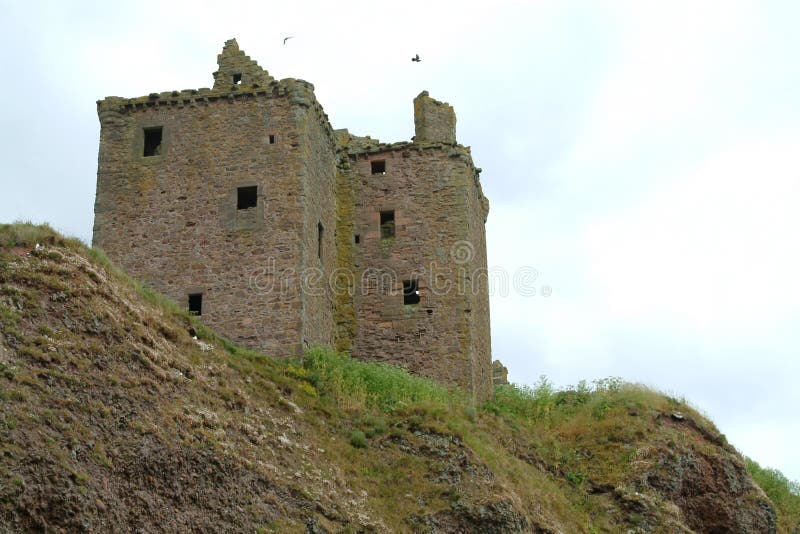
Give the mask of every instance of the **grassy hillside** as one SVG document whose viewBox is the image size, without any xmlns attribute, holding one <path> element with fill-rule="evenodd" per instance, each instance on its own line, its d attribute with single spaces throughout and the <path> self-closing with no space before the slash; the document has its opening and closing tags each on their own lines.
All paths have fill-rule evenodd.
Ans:
<svg viewBox="0 0 800 534">
<path fill-rule="evenodd" d="M 499 387 L 492 401 L 472 407 L 462 394 L 394 367 L 358 361 L 315 347 L 300 361 L 270 358 L 226 342 L 175 305 L 131 281 L 103 256 L 44 227 L 19 224 L 0 227 L 0 532 L 26 532 L 30 530 L 292 532 L 786 532 L 800 530 L 800 502 L 795 485 L 777 473 L 746 462 L 714 427 L 683 401 L 612 379 L 556 392 L 544 378 L 534 387 Z"/>
</svg>

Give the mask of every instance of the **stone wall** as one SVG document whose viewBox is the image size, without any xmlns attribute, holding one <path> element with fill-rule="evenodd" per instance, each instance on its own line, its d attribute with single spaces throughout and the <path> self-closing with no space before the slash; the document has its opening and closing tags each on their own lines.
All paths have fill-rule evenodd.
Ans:
<svg viewBox="0 0 800 534">
<path fill-rule="evenodd" d="M 350 164 L 347 148 L 351 140 L 349 133 L 346 129 L 336 131 L 337 164 L 336 187 L 336 213 L 337 217 L 336 236 L 336 275 L 332 277 L 333 283 L 333 304 L 335 327 L 335 349 L 340 352 L 352 352 L 357 327 L 354 302 L 356 261 L 355 202 L 356 179 Z"/>
<path fill-rule="evenodd" d="M 298 104 L 295 111 L 299 131 L 303 132 L 297 150 L 303 166 L 301 181 L 304 194 L 302 200 L 303 228 L 301 236 L 301 261 L 302 285 L 301 296 L 303 303 L 301 322 L 304 346 L 319 344 L 334 345 L 333 298 L 330 283 L 332 274 L 336 267 L 336 244 L 335 239 L 337 222 L 336 191 L 336 155 L 334 151 L 335 143 L 332 130 L 313 94 L 313 86 L 300 80 L 290 80 L 294 90 L 294 101 Z M 281 83 L 290 83 L 288 79 Z"/>
<path fill-rule="evenodd" d="M 470 256 L 465 263 L 458 255 L 478 227 L 483 228 L 483 214 L 475 221 L 470 199 L 475 197 L 474 169 L 466 149 L 437 144 L 399 144 L 381 145 L 352 153 L 351 162 L 356 178 L 356 221 L 354 230 L 360 242 L 356 247 L 356 271 L 359 275 L 355 303 L 357 323 L 353 354 L 357 357 L 401 365 L 416 373 L 461 385 L 480 401 L 491 395 L 490 354 L 488 347 L 479 343 L 488 338 L 488 319 L 473 319 L 474 297 L 464 283 L 473 263 L 481 261 Z M 420 303 L 404 304 L 403 281 L 418 281 Z M 389 238 L 381 233 L 381 212 L 394 212 L 395 235 Z M 485 241 L 478 242 L 485 266 Z M 473 337 L 472 328 L 483 328 L 487 331 Z M 475 365 L 485 365 L 486 370 L 476 370 Z M 375 174 L 375 168 L 386 170 Z"/>
<path fill-rule="evenodd" d="M 189 293 L 202 293 L 202 320 L 237 342 L 279 356 L 299 353 L 302 347 L 302 313 L 304 304 L 299 281 L 308 241 L 301 238 L 308 231 L 306 214 L 308 175 L 316 185 L 318 171 L 309 172 L 308 153 L 317 149 L 310 142 L 308 107 L 297 104 L 291 89 L 274 82 L 266 91 L 242 87 L 230 93 L 205 90 L 163 94 L 135 99 L 108 98 L 98 103 L 101 131 L 93 242 L 134 277 L 186 306 Z M 144 128 L 163 126 L 162 143 L 158 155 L 144 157 Z M 248 210 L 237 210 L 237 187 L 257 186 L 257 206 Z M 330 339 L 324 318 L 320 323 L 320 338 Z M 313 214 L 330 209 L 331 203 L 322 203 Z"/>
<path fill-rule="evenodd" d="M 479 179 L 479 170 L 474 167 L 468 148 L 460 154 L 469 170 L 466 187 L 467 203 L 467 212 L 465 217 L 467 225 L 465 240 L 457 251 L 459 265 L 466 268 L 464 284 L 468 291 L 468 306 L 467 317 L 470 336 L 470 360 L 472 364 L 472 382 L 475 386 L 478 396 L 485 398 L 491 395 L 492 389 L 491 362 L 490 315 L 487 258 L 485 225 L 488 215 L 488 202 L 483 194 Z"/>
<path fill-rule="evenodd" d="M 503 385 L 508 385 L 508 369 L 498 360 L 494 360 L 492 363 L 492 376 L 494 386 Z"/>
<path fill-rule="evenodd" d="M 415 142 L 419 143 L 432 142 L 451 144 L 456 144 L 456 115 L 451 105 L 430 98 L 427 91 L 422 91 L 414 100 Z"/>
</svg>

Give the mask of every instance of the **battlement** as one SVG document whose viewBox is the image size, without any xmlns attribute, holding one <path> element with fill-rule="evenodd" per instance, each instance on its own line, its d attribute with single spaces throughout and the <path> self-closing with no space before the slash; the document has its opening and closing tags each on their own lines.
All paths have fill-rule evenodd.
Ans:
<svg viewBox="0 0 800 534">
<path fill-rule="evenodd" d="M 213 87 L 156 93 L 136 98 L 108 97 L 96 103 L 101 126 L 93 242 L 134 276 L 202 316 L 202 320 L 236 342 L 277 356 L 300 355 L 310 345 L 327 344 L 350 352 L 354 357 L 389 362 L 420 374 L 462 386 L 479 402 L 492 394 L 488 298 L 484 223 L 488 209 L 470 151 L 455 140 L 455 114 L 452 107 L 421 93 L 414 101 L 416 135 L 412 141 L 390 143 L 332 128 L 308 81 L 273 78 L 229 39 L 219 55 Z"/>
<path fill-rule="evenodd" d="M 315 107 L 322 111 L 322 107 L 318 103 L 314 94 L 314 88 L 312 84 L 303 80 L 288 78 L 279 81 L 272 79 L 267 87 L 234 85 L 229 87 L 190 89 L 177 90 L 154 93 L 144 96 L 129 98 L 110 96 L 97 101 L 98 110 L 130 111 L 163 106 L 184 106 L 208 104 L 219 100 L 230 101 L 258 97 L 273 98 L 290 97 L 293 104 L 305 107 Z"/>
<path fill-rule="evenodd" d="M 98 114 L 101 124 L 105 121 L 112 123 L 121 116 L 146 111 L 166 110 L 170 108 L 187 109 L 219 104 L 229 104 L 257 99 L 287 99 L 291 105 L 306 108 L 314 113 L 317 124 L 323 129 L 326 136 L 334 143 L 334 134 L 326 113 L 316 98 L 313 84 L 301 79 L 287 78 L 279 81 L 270 77 L 266 87 L 259 86 L 257 82 L 250 85 L 223 85 L 213 88 L 186 89 L 161 92 L 133 98 L 110 96 L 97 101 Z"/>
</svg>

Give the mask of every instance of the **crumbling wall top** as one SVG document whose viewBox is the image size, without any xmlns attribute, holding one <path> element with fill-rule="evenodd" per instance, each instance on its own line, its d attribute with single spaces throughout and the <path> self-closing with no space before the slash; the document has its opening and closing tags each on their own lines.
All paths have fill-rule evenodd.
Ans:
<svg viewBox="0 0 800 534">
<path fill-rule="evenodd" d="M 438 142 L 448 144 L 456 144 L 456 117 L 453 107 L 447 103 L 438 101 L 430 97 L 427 91 L 423 91 L 414 99 L 415 143 Z"/>
<path fill-rule="evenodd" d="M 508 385 L 508 369 L 498 360 L 494 360 L 492 364 L 492 377 L 494 385 Z"/>
<path fill-rule="evenodd" d="M 240 85 L 247 87 L 264 87 L 269 85 L 274 79 L 269 73 L 248 56 L 240 49 L 236 39 L 229 39 L 225 44 L 221 53 L 217 57 L 218 69 L 214 74 L 214 90 L 229 90 L 235 86 Z"/>
</svg>

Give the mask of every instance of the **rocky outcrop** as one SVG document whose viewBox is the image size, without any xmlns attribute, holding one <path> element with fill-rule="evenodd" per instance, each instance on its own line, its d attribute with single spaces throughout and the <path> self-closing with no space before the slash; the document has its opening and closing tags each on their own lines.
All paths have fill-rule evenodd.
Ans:
<svg viewBox="0 0 800 534">
<path fill-rule="evenodd" d="M 645 455 L 638 487 L 655 492 L 663 499 L 674 504 L 679 510 L 690 528 L 698 532 L 724 532 L 769 533 L 777 532 L 777 520 L 775 510 L 767 497 L 748 474 L 742 457 L 731 447 L 723 442 L 720 436 L 701 431 L 693 420 L 682 415 L 677 418 L 672 415 L 669 424 L 678 431 L 693 434 L 702 446 L 695 447 L 679 446 L 672 448 L 651 448 Z"/>
</svg>

